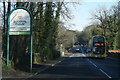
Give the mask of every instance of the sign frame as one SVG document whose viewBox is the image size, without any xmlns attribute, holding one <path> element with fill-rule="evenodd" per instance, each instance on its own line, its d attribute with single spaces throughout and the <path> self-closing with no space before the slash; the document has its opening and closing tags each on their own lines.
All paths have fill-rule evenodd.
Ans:
<svg viewBox="0 0 120 80">
<path fill-rule="evenodd" d="M 8 17 L 8 18 L 7 22 L 8 20 L 7 27 L 8 25 L 7 34 L 7 61 L 6 59 L 7 63 L 7 67 L 9 67 L 9 48 L 10 44 L 9 46 L 10 38 L 10 17 L 13 12 L 19 9 L 23 9 L 23 10 L 27 11 L 30 17 L 30 32 L 29 30 L 27 34 L 24 34 L 25 31 L 23 31 L 23 34 L 18 34 L 20 33 L 16 34 L 12 34 L 15 35 L 19 35 L 17 36 L 22 35 L 30 35 L 30 71 L 32 71 L 32 60 L 33 62 L 32 57 L 32 35 L 33 25 L 32 27 L 33 22 L 32 24 L 33 16 L 31 12 L 29 12 L 31 11 L 24 7 L 15 7 L 17 8 L 13 9 L 7 17 Z M 27 32 L 27 31 L 26 30 L 26 32 Z"/>
</svg>

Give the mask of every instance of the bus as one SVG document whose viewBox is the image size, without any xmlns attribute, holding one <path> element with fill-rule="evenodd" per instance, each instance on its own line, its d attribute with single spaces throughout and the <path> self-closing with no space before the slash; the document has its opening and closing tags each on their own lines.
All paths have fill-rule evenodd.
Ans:
<svg viewBox="0 0 120 80">
<path fill-rule="evenodd" d="M 105 58 L 107 56 L 106 53 L 106 48 L 105 37 L 103 36 L 98 35 L 96 36 L 95 36 L 91 39 L 89 43 L 90 43 L 91 50 L 90 57 L 101 58 Z"/>
</svg>

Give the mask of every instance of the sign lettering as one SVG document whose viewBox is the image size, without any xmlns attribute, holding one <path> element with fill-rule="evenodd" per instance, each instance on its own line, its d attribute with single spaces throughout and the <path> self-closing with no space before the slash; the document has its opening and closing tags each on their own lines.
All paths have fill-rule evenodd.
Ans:
<svg viewBox="0 0 120 80">
<path fill-rule="evenodd" d="M 20 33 L 27 34 L 25 32 L 27 31 L 28 33 L 30 30 L 30 15 L 26 10 L 22 9 L 18 9 L 14 11 L 13 11 L 10 16 L 10 31 L 10 35 L 15 35 L 13 34 L 11 34 L 11 32 L 14 33 L 18 33 L 16 32 Z M 17 35 L 22 35 L 20 34 L 15 34 Z M 23 33 L 23 32 L 24 32 L 24 33 Z"/>
</svg>

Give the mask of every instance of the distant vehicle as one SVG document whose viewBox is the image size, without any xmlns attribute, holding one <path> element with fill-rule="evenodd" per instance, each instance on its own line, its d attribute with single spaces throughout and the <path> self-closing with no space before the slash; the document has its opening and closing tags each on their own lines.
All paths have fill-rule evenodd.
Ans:
<svg viewBox="0 0 120 80">
<path fill-rule="evenodd" d="M 79 53 L 83 53 L 81 49 L 80 48 Z"/>
<path fill-rule="evenodd" d="M 89 49 L 88 47 L 87 52 L 90 53 L 91 51 L 90 47 Z"/>
<path fill-rule="evenodd" d="M 90 56 L 93 57 L 105 58 L 106 56 L 106 50 L 105 37 L 101 36 L 95 36 L 90 40 L 89 44 L 91 48 L 91 52 Z"/>
<path fill-rule="evenodd" d="M 81 50 L 78 48 L 77 47 L 76 52 L 79 52 Z"/>
<path fill-rule="evenodd" d="M 87 48 L 85 53 L 90 53 L 92 51 L 88 48 Z"/>
</svg>

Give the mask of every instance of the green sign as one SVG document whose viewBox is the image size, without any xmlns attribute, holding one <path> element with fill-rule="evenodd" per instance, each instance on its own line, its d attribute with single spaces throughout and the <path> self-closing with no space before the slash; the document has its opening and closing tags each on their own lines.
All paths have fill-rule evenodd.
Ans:
<svg viewBox="0 0 120 80">
<path fill-rule="evenodd" d="M 30 54 L 30 68 L 32 71 L 32 15 L 30 11 L 26 8 L 22 7 L 18 7 L 14 9 L 10 12 L 10 13 L 8 17 L 8 27 L 7 42 L 7 68 L 9 65 L 9 45 L 10 37 L 9 39 L 10 35 L 30 35 L 30 52 L 29 50 Z"/>
</svg>

